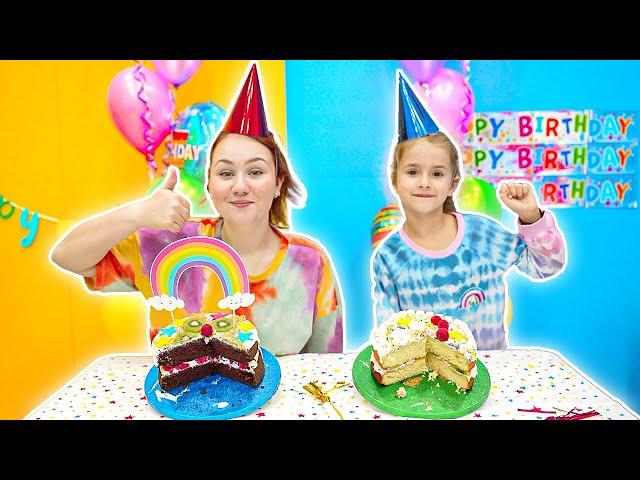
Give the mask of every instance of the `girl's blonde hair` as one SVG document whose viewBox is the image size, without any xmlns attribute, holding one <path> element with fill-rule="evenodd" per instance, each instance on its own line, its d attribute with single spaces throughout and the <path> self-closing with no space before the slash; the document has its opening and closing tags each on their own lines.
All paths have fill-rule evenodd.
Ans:
<svg viewBox="0 0 640 480">
<path fill-rule="evenodd" d="M 304 193 L 304 188 L 291 175 L 287 160 L 271 132 L 266 136 L 248 136 L 270 149 L 274 157 L 275 166 L 277 179 L 282 179 L 282 183 L 279 191 L 280 195 L 273 199 L 269 214 L 269 223 L 277 227 L 285 229 L 289 228 L 289 224 L 287 198 L 291 199 L 295 204 L 295 199 L 300 198 Z M 224 131 L 219 134 L 210 150 L 210 165 L 212 165 L 213 152 L 220 141 L 230 133 Z"/>
<path fill-rule="evenodd" d="M 397 177 L 400 160 L 405 151 L 411 146 L 421 142 L 425 142 L 435 146 L 444 148 L 448 152 L 454 180 L 461 177 L 458 152 L 455 146 L 447 136 L 441 132 L 401 142 L 396 145 L 390 168 L 391 179 L 393 187 L 397 187 Z M 443 209 L 444 213 L 456 212 L 456 208 L 452 196 L 448 196 L 443 205 Z"/>
</svg>

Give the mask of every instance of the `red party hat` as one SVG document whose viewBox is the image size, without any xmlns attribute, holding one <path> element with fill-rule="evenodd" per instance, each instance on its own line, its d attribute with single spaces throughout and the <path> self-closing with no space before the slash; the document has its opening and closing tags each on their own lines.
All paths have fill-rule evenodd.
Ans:
<svg viewBox="0 0 640 480">
<path fill-rule="evenodd" d="M 262 96 L 259 78 L 256 64 L 254 62 L 245 80 L 244 85 L 229 116 L 223 131 L 244 135 L 255 136 L 267 136 L 269 131 Z"/>
</svg>

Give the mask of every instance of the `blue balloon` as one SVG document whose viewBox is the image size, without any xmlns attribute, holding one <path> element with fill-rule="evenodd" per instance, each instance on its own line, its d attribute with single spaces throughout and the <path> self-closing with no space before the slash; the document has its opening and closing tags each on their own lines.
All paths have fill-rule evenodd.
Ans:
<svg viewBox="0 0 640 480">
<path fill-rule="evenodd" d="M 187 153 L 183 152 L 185 160 L 183 170 L 184 174 L 204 182 L 207 151 L 214 139 L 223 126 L 222 123 L 225 117 L 225 111 L 219 106 L 212 102 L 204 102 L 191 105 L 182 111 L 174 123 L 173 130 L 189 131 L 186 146 L 189 150 Z M 167 156 L 172 156 L 170 151 Z"/>
</svg>

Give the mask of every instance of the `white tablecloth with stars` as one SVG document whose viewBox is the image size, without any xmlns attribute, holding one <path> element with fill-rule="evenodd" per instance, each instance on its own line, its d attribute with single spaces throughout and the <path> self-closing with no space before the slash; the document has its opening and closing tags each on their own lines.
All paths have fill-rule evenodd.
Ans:
<svg viewBox="0 0 640 480">
<path fill-rule="evenodd" d="M 467 419 L 525 419 L 540 420 L 553 415 L 563 415 L 575 408 L 582 412 L 594 410 L 600 414 L 588 419 L 640 419 L 638 415 L 574 367 L 554 351 L 537 348 L 515 348 L 507 350 L 478 352 L 478 357 L 489 370 L 492 382 L 489 398 L 480 409 L 462 418 Z M 151 356 L 105 356 L 95 361 L 25 418 L 30 419 L 166 419 L 148 404 L 144 392 L 144 380 L 153 363 Z M 238 419 L 331 419 L 336 420 L 340 417 L 328 403 L 323 404 L 303 389 L 303 385 L 316 380 L 328 391 L 341 380 L 349 385 L 329 392 L 332 402 L 346 419 L 399 419 L 379 409 L 364 399 L 353 385 L 351 372 L 356 353 L 339 354 L 301 354 L 278 358 L 282 372 L 281 383 L 275 395 L 259 409 Z"/>
</svg>

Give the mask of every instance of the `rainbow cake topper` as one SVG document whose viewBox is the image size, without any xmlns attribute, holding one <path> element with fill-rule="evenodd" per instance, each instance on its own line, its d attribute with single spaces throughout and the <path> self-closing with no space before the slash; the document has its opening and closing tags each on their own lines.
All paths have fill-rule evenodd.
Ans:
<svg viewBox="0 0 640 480">
<path fill-rule="evenodd" d="M 460 304 L 461 308 L 465 309 L 482 302 L 485 300 L 485 296 L 482 290 L 476 287 L 472 287 L 467 290 L 462 296 Z"/>
<path fill-rule="evenodd" d="M 249 293 L 249 279 L 245 265 L 236 251 L 224 242 L 215 238 L 203 236 L 196 236 L 182 239 L 169 244 L 157 255 L 152 264 L 150 274 L 151 287 L 155 296 L 165 294 L 171 297 L 177 297 L 178 286 L 180 278 L 185 271 L 194 267 L 204 267 L 213 270 L 222 284 L 224 296 L 228 297 L 236 293 Z"/>
</svg>

